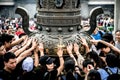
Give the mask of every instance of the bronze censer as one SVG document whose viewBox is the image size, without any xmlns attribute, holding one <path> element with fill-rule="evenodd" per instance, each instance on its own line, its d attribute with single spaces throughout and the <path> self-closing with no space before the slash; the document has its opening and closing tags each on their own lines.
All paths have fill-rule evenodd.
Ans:
<svg viewBox="0 0 120 80">
<path fill-rule="evenodd" d="M 81 47 L 80 46 L 80 50 L 82 54 L 84 51 L 84 47 L 83 49 L 79 40 L 81 36 L 87 40 L 89 44 L 89 39 L 91 39 L 90 34 L 95 30 L 96 26 L 96 18 L 98 15 L 103 13 L 103 9 L 99 7 L 96 8 L 91 11 L 90 18 L 90 29 L 87 31 L 83 31 L 81 24 L 80 4 L 80 0 L 37 0 L 37 16 L 36 14 L 37 22 L 37 29 L 39 29 L 35 32 L 33 32 L 29 31 L 28 26 L 29 28 L 29 16 L 27 12 L 24 8 L 18 7 L 15 12 L 16 13 L 20 15 L 21 15 L 22 19 L 22 26 L 26 34 L 32 37 L 32 36 L 37 38 L 39 41 L 40 42 L 44 42 L 44 45 L 46 54 L 52 55 L 56 55 L 56 51 L 57 47 L 65 47 L 67 44 L 67 42 L 77 42 Z M 64 54 L 66 54 L 66 50 L 64 50 Z"/>
</svg>

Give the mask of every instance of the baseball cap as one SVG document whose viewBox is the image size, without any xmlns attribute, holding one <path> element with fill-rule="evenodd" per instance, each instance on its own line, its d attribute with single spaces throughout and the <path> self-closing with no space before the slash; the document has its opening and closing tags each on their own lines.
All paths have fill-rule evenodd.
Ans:
<svg viewBox="0 0 120 80">
<path fill-rule="evenodd" d="M 55 60 L 55 59 L 48 56 L 49 55 L 45 55 L 39 58 L 41 59 L 39 61 L 41 65 L 50 64 L 54 62 Z"/>
<path fill-rule="evenodd" d="M 25 58 L 25 59 L 22 64 L 22 69 L 28 72 L 29 72 L 33 70 L 33 66 L 34 62 L 33 64 L 33 58 L 32 57 L 29 57 Z"/>
</svg>

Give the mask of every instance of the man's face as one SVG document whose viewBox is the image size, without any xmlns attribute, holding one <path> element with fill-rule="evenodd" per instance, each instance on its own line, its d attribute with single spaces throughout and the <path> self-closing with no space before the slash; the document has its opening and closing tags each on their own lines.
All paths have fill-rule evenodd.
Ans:
<svg viewBox="0 0 120 80">
<path fill-rule="evenodd" d="M 54 63 L 50 64 L 46 64 L 48 70 L 50 70 L 50 71 L 54 69 Z"/>
<path fill-rule="evenodd" d="M 0 49 L 0 55 L 4 55 L 6 52 L 6 50 L 4 46 L 1 46 Z"/>
<path fill-rule="evenodd" d="M 101 51 L 106 54 L 110 52 L 110 48 L 108 47 L 104 48 L 101 48 Z"/>
<path fill-rule="evenodd" d="M 5 63 L 5 67 L 9 70 L 10 70 L 10 71 L 15 69 L 17 64 L 16 62 L 16 58 L 14 59 L 9 59 L 9 61 L 7 62 L 3 62 Z"/>
<path fill-rule="evenodd" d="M 5 49 L 10 48 L 12 41 L 12 40 L 8 42 L 5 42 L 5 46 L 7 48 Z"/>
<path fill-rule="evenodd" d="M 120 42 L 120 32 L 116 32 L 115 37 L 118 42 Z"/>
</svg>

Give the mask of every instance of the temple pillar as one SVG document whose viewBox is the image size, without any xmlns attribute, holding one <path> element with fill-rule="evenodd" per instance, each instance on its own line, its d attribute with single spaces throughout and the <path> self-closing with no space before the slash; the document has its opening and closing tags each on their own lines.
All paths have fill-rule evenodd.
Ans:
<svg viewBox="0 0 120 80">
<path fill-rule="evenodd" d="M 115 0 L 114 13 L 114 32 L 119 29 L 120 31 L 120 7 L 119 3 L 120 5 L 120 0 Z"/>
</svg>

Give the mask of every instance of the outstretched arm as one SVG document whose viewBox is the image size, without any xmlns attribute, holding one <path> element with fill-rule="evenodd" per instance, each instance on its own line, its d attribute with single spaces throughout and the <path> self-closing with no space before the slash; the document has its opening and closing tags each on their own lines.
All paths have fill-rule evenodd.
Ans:
<svg viewBox="0 0 120 80">
<path fill-rule="evenodd" d="M 79 69 L 79 65 L 77 61 L 72 52 L 73 48 L 73 46 L 71 42 L 69 45 L 68 43 L 67 50 L 67 51 L 70 57 L 73 58 L 74 62 L 75 60 L 75 72 L 79 74 L 81 74 Z M 79 48 L 78 46 L 78 50 L 76 47 L 75 49 L 75 45 L 74 48 L 75 50 L 74 49 L 75 52 L 79 50 Z"/>
<path fill-rule="evenodd" d="M 72 43 L 68 43 L 67 50 L 68 53 L 71 58 L 73 58 L 73 59 L 75 62 L 75 66 L 79 66 L 78 65 L 77 61 L 72 52 L 73 48 L 73 47 Z"/>
<path fill-rule="evenodd" d="M 40 45 L 38 46 L 40 53 L 40 57 L 43 56 L 44 56 L 44 46 L 42 42 L 38 44 Z"/>
<path fill-rule="evenodd" d="M 39 58 L 38 54 L 39 50 L 38 45 L 36 49 L 34 49 L 34 65 L 36 68 L 39 64 Z"/>
<path fill-rule="evenodd" d="M 17 40 L 13 41 L 12 42 L 10 46 L 11 47 L 16 46 L 14 45 L 20 44 L 20 42 L 24 41 L 27 37 L 27 35 L 24 36 Z"/>
<path fill-rule="evenodd" d="M 44 50 L 43 43 L 39 43 L 39 44 L 35 50 L 34 51 L 35 62 L 34 63 L 34 64 L 36 68 L 39 64 L 39 58 L 38 53 L 40 50 L 40 57 L 43 56 L 44 56 Z"/>
<path fill-rule="evenodd" d="M 80 54 L 79 49 L 79 45 L 76 43 L 74 43 L 74 52 L 76 53 L 77 57 L 78 66 L 81 68 L 82 68 L 82 64 L 84 60 L 84 57 Z"/>
<path fill-rule="evenodd" d="M 57 55 L 58 55 L 60 63 L 60 65 L 57 69 L 58 73 L 57 76 L 60 75 L 60 74 L 62 71 L 64 67 L 64 63 L 63 54 L 63 49 L 60 47 L 58 47 Z"/>
<path fill-rule="evenodd" d="M 99 42 L 104 44 L 109 47 L 113 50 L 120 54 L 120 50 L 112 44 L 107 42 L 103 40 L 90 40 L 93 44 L 97 44 Z"/>
<path fill-rule="evenodd" d="M 27 49 L 30 45 L 32 41 L 32 39 L 27 39 L 27 41 L 26 45 L 23 46 L 17 50 L 14 54 L 17 56 L 18 56 Z"/>
<path fill-rule="evenodd" d="M 23 60 L 23 59 L 29 55 L 30 55 L 31 51 L 33 51 L 37 46 L 38 45 L 36 40 L 34 38 L 32 41 L 32 47 L 20 54 L 17 58 L 17 63 L 18 63 Z"/>
<path fill-rule="evenodd" d="M 81 43 L 85 48 L 87 54 L 90 50 L 87 42 L 85 38 L 81 37 L 80 42 L 81 40 Z"/>
</svg>

